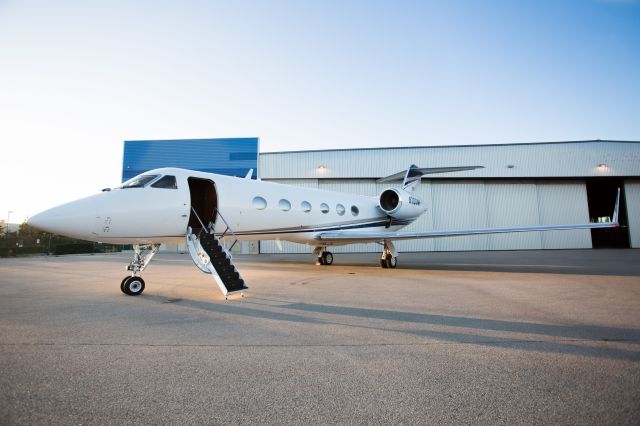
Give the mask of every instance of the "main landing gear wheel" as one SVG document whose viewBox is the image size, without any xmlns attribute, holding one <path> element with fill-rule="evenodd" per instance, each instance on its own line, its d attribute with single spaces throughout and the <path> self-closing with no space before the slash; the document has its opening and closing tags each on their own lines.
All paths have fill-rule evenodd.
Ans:
<svg viewBox="0 0 640 426">
<path fill-rule="evenodd" d="M 323 252 L 319 259 L 320 264 L 323 265 L 331 265 L 333 262 L 333 254 L 330 252 L 325 252 L 327 251 Z"/>
<path fill-rule="evenodd" d="M 397 257 L 395 257 L 390 255 L 385 258 L 381 258 L 380 260 L 380 264 L 382 268 L 392 268 L 390 269 L 396 268 L 397 264 Z"/>
<path fill-rule="evenodd" d="M 130 276 L 124 278 L 121 284 L 121 288 L 122 292 L 128 295 L 133 296 L 141 295 L 145 288 L 144 280 L 140 277 L 134 276 Z"/>
</svg>

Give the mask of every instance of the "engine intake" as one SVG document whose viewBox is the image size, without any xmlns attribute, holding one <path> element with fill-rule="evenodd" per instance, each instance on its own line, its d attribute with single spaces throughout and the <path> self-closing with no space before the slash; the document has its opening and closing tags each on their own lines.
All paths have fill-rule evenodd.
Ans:
<svg viewBox="0 0 640 426">
<path fill-rule="evenodd" d="M 397 219 L 408 219 L 415 218 L 421 215 L 426 209 L 419 198 L 399 188 L 385 189 L 379 196 L 379 206 L 387 215 Z"/>
<path fill-rule="evenodd" d="M 397 208 L 400 203 L 400 197 L 397 191 L 392 189 L 387 189 L 381 193 L 379 200 L 380 207 L 388 214 L 392 212 Z"/>
</svg>

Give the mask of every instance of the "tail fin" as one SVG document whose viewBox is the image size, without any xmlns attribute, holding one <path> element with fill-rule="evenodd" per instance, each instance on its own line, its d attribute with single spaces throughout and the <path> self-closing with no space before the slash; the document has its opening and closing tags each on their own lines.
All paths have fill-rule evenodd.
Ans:
<svg viewBox="0 0 640 426">
<path fill-rule="evenodd" d="M 411 165 L 407 170 L 405 174 L 404 179 L 402 183 L 402 190 L 406 190 L 409 188 L 415 188 L 421 179 L 423 174 L 420 170 L 416 165 Z"/>
</svg>

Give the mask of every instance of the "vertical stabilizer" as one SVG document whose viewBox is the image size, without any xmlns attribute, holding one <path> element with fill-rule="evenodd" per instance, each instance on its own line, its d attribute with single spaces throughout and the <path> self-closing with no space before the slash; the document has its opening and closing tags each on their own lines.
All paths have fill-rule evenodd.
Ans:
<svg viewBox="0 0 640 426">
<path fill-rule="evenodd" d="M 412 190 L 419 184 L 423 174 L 421 170 L 415 165 L 411 165 L 407 170 L 402 184 L 402 189 L 405 190 L 411 189 Z"/>
</svg>

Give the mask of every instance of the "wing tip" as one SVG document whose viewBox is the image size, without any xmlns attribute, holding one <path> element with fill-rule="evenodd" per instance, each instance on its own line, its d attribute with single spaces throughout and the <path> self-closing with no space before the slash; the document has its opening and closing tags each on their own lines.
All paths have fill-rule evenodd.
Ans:
<svg viewBox="0 0 640 426">
<path fill-rule="evenodd" d="M 619 226 L 619 206 L 620 200 L 621 188 L 619 187 L 617 191 L 616 199 L 615 204 L 613 215 L 612 222 L 614 226 L 615 227 Z"/>
</svg>

